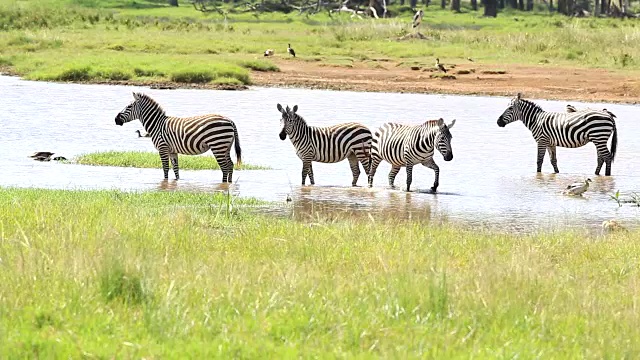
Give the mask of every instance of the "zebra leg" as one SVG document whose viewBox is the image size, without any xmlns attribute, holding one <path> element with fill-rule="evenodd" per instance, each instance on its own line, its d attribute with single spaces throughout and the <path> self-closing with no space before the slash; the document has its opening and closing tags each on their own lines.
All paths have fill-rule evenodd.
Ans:
<svg viewBox="0 0 640 360">
<path fill-rule="evenodd" d="M 538 143 L 537 165 L 537 172 L 540 173 L 542 169 L 543 162 L 546 150 L 546 146 L 542 144 Z"/>
<path fill-rule="evenodd" d="M 164 179 L 167 180 L 168 180 L 169 165 L 169 155 L 167 152 L 161 151 L 159 154 L 161 161 L 163 169 L 164 175 Z"/>
<path fill-rule="evenodd" d="M 423 161 L 422 165 L 431 169 L 434 170 L 435 174 L 435 180 L 433 185 L 431 189 L 434 193 L 436 192 L 439 185 L 439 166 L 434 162 L 433 158 Z"/>
<path fill-rule="evenodd" d="M 371 161 L 370 157 L 371 149 L 370 145 L 368 152 L 365 147 L 364 146 L 356 146 L 354 149 L 354 153 L 357 159 L 362 165 L 364 169 L 366 174 L 368 175 L 370 171 L 370 165 Z"/>
<path fill-rule="evenodd" d="M 389 186 L 393 188 L 395 188 L 394 183 L 395 179 L 401 168 L 402 167 L 396 166 L 392 166 L 392 168 L 388 176 Z"/>
<path fill-rule="evenodd" d="M 410 186 L 412 182 L 412 175 L 413 165 L 407 165 L 406 168 L 406 177 L 407 175 L 406 182 L 406 191 L 409 192 L 410 192 Z"/>
<path fill-rule="evenodd" d="M 232 177 L 234 169 L 234 164 L 231 158 L 230 152 L 227 152 L 225 158 L 225 162 L 229 165 L 227 173 L 227 181 L 228 183 L 232 183 Z"/>
<path fill-rule="evenodd" d="M 233 163 L 230 156 L 228 152 L 224 153 L 214 153 L 214 156 L 216 159 L 222 172 L 222 183 L 230 182 L 230 174 L 233 170 Z"/>
<path fill-rule="evenodd" d="M 302 174 L 302 186 L 305 186 L 306 178 L 309 172 L 310 164 L 311 166 L 311 161 L 303 161 Z"/>
<path fill-rule="evenodd" d="M 605 172 L 605 176 L 611 176 L 611 162 L 612 156 L 607 147 L 607 142 L 593 142 L 596 147 L 598 160 L 597 166 L 595 174 L 599 176 L 603 163 L 606 164 Z"/>
<path fill-rule="evenodd" d="M 555 145 L 551 145 L 547 147 L 547 148 L 552 166 L 553 166 L 555 173 L 559 173 L 559 170 L 557 164 L 556 150 L 556 146 Z"/>
<path fill-rule="evenodd" d="M 371 156 L 371 161 L 369 165 L 368 180 L 368 186 L 372 188 L 373 182 L 373 181 L 377 168 L 382 160 L 377 156 Z"/>
<path fill-rule="evenodd" d="M 313 171 L 312 162 L 309 162 L 309 166 L 308 175 L 309 176 L 310 184 L 313 185 L 315 184 Z"/>
<path fill-rule="evenodd" d="M 355 154 L 351 153 L 352 154 L 349 154 L 347 158 L 353 175 L 352 186 L 357 186 L 357 182 L 359 178 L 361 171 L 359 167 L 359 164 L 358 159 Z"/>
<path fill-rule="evenodd" d="M 172 153 L 168 155 L 170 160 L 173 165 L 173 168 L 176 180 L 180 179 L 179 178 L 179 173 L 178 154 L 176 153 Z"/>
</svg>

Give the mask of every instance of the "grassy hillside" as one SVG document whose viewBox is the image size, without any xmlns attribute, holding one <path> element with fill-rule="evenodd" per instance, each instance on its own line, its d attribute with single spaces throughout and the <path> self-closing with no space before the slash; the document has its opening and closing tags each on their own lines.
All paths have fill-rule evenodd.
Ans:
<svg viewBox="0 0 640 360">
<path fill-rule="evenodd" d="M 509 12 L 502 12 L 497 19 L 480 17 L 480 13 L 467 11 L 459 15 L 429 6 L 420 30 L 428 40 L 396 40 L 411 31 L 409 9 L 395 9 L 400 16 L 390 19 L 352 19 L 346 14 L 329 16 L 325 13 L 309 16 L 294 14 L 265 14 L 255 17 L 251 14 L 230 12 L 226 20 L 217 13 L 202 14 L 185 2 L 178 8 L 166 6 L 164 2 L 103 0 L 43 0 L 23 1 L 9 0 L 0 4 L 0 28 L 4 30 L 0 42 L 0 65 L 32 79 L 70 81 L 94 81 L 98 80 L 238 84 L 251 83 L 250 71 L 278 71 L 278 66 L 261 55 L 268 47 L 276 50 L 276 61 L 293 61 L 285 52 L 289 42 L 298 54 L 297 61 L 307 61 L 329 66 L 351 66 L 358 64 L 375 68 L 388 61 L 431 64 L 436 56 L 448 64 L 463 61 L 470 57 L 479 62 L 567 65 L 633 70 L 640 69 L 640 22 L 612 19 L 573 19 L 555 15 Z"/>
</svg>

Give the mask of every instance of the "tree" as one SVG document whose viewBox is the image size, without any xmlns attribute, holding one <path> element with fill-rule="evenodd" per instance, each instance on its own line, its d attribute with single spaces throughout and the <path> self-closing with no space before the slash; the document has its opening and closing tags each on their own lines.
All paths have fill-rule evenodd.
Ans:
<svg viewBox="0 0 640 360">
<path fill-rule="evenodd" d="M 456 12 L 460 12 L 460 0 L 452 0 L 451 3 L 451 10 Z"/>
<path fill-rule="evenodd" d="M 169 4 L 172 6 L 178 7 L 179 6 L 178 1 L 179 0 L 169 0 Z"/>
<path fill-rule="evenodd" d="M 485 0 L 484 16 L 491 17 L 497 17 L 497 0 Z"/>
<path fill-rule="evenodd" d="M 471 6 L 473 11 L 477 11 L 477 0 L 471 0 Z"/>
</svg>

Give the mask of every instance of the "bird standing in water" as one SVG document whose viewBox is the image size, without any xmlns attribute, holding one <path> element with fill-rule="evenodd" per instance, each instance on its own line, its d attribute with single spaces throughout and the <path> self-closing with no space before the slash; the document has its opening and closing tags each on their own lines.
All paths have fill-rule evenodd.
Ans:
<svg viewBox="0 0 640 360">
<path fill-rule="evenodd" d="M 574 183 L 568 186 L 566 190 L 567 194 L 572 195 L 580 196 L 585 192 L 586 192 L 589 187 L 589 184 L 592 180 L 588 178 L 584 182 L 580 182 Z"/>
<path fill-rule="evenodd" d="M 296 56 L 295 53 L 294 49 L 292 48 L 291 47 L 289 43 L 288 45 L 287 52 L 294 57 Z"/>
<path fill-rule="evenodd" d="M 150 135 L 148 133 L 144 135 L 141 134 L 140 130 L 136 130 L 136 131 L 138 134 L 139 139 L 141 137 L 150 137 Z"/>
</svg>

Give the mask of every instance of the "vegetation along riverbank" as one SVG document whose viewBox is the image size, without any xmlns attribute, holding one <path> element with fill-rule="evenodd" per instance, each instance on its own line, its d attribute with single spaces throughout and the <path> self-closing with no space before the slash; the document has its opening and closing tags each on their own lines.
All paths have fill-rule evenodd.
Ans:
<svg viewBox="0 0 640 360">
<path fill-rule="evenodd" d="M 165 1 L 143 0 L 11 0 L 0 3 L 0 66 L 3 71 L 36 80 L 147 85 L 164 88 L 189 87 L 241 89 L 251 84 L 263 86 L 292 86 L 344 90 L 509 95 L 522 90 L 528 97 L 633 103 L 640 101 L 640 21 L 608 18 L 572 18 L 543 11 L 523 12 L 505 9 L 495 18 L 482 18 L 482 12 L 463 8 L 460 13 L 428 7 L 420 27 L 411 29 L 412 10 L 407 6 L 396 6 L 391 19 L 352 18 L 348 13 L 314 14 L 227 11 L 226 16 L 214 12 L 202 13 L 185 1 L 178 7 L 168 6 Z M 448 68 L 447 76 L 437 72 L 434 65 L 436 57 Z M 287 43 L 295 49 L 295 58 L 287 53 Z M 274 49 L 274 56 L 263 56 L 266 49 Z"/>
<path fill-rule="evenodd" d="M 0 188 L 0 331 L 2 335 L 1 358 L 47 357 L 150 358 L 216 357 L 227 358 L 300 357 L 425 357 L 429 358 L 482 357 L 634 358 L 640 351 L 640 327 L 638 279 L 640 235 L 636 232 L 621 232 L 591 238 L 575 233 L 524 236 L 497 234 L 419 223 L 343 219 L 326 221 L 315 215 L 313 224 L 261 215 L 251 208 L 259 203 L 250 199 L 230 199 L 223 195 L 177 192 L 68 191 Z"/>
<path fill-rule="evenodd" d="M 143 168 L 162 168 L 161 160 L 157 152 L 135 151 L 108 151 L 106 152 L 99 152 L 83 154 L 72 160 L 73 163 L 86 165 L 107 166 L 132 167 Z M 219 170 L 220 168 L 215 158 L 209 154 L 200 156 L 184 155 L 178 155 L 180 169 L 189 170 Z M 269 167 L 242 163 L 239 167 L 236 163 L 235 170 L 263 170 L 270 169 Z"/>
</svg>

